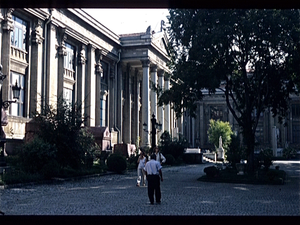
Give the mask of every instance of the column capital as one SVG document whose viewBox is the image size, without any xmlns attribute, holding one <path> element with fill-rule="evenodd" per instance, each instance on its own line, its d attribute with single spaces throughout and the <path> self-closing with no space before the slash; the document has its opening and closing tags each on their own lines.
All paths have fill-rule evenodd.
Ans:
<svg viewBox="0 0 300 225">
<path fill-rule="evenodd" d="M 164 81 L 170 81 L 170 74 L 167 74 L 167 72 L 164 76 Z"/>
<path fill-rule="evenodd" d="M 164 75 L 164 70 L 160 69 L 156 72 L 158 73 L 158 77 L 163 77 Z"/>
<path fill-rule="evenodd" d="M 142 66 L 143 67 L 149 67 L 150 65 L 150 60 L 148 59 L 144 60 L 141 60 Z"/>
<path fill-rule="evenodd" d="M 151 65 L 150 70 L 150 72 L 157 72 L 157 65 L 155 64 L 153 65 Z"/>
</svg>

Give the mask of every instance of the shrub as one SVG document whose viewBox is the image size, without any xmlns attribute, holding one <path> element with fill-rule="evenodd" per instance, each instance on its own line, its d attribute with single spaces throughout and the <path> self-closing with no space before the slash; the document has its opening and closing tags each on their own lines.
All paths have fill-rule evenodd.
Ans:
<svg viewBox="0 0 300 225">
<path fill-rule="evenodd" d="M 5 184 L 14 184 L 21 183 L 34 182 L 43 180 L 43 176 L 37 173 L 31 174 L 33 173 L 27 173 L 23 171 L 19 170 L 14 170 L 13 168 L 13 170 L 9 172 L 2 175 L 2 179 Z"/>
<path fill-rule="evenodd" d="M 58 176 L 60 173 L 60 167 L 57 161 L 53 159 L 49 161 L 42 167 L 42 168 L 40 172 L 41 175 L 46 179 L 50 179 L 50 178 Z"/>
<path fill-rule="evenodd" d="M 177 165 L 180 165 L 184 163 L 184 161 L 182 157 L 178 157 L 175 161 L 176 166 Z"/>
<path fill-rule="evenodd" d="M 286 159 L 290 159 L 295 157 L 297 153 L 296 149 L 289 147 L 288 148 L 284 148 L 283 151 L 283 157 Z"/>
<path fill-rule="evenodd" d="M 171 155 L 177 160 L 178 158 L 183 156 L 184 150 L 188 145 L 187 140 L 181 135 L 179 135 L 179 138 L 174 138 L 172 139 L 171 135 L 166 131 L 161 135 L 160 140 L 160 151 L 165 155 L 169 154 Z"/>
<path fill-rule="evenodd" d="M 28 143 L 23 146 L 23 149 L 20 154 L 20 158 L 21 168 L 26 172 L 34 174 L 35 173 L 39 173 L 48 162 L 55 160 L 57 156 L 57 150 L 55 146 L 46 142 L 39 138 L 35 138 L 30 142 Z"/>
<path fill-rule="evenodd" d="M 175 162 L 175 158 L 172 156 L 174 155 L 168 154 L 165 156 L 166 160 L 166 164 L 169 165 L 173 165 Z"/>
<path fill-rule="evenodd" d="M 56 146 L 57 152 L 57 162 L 63 167 L 71 167 L 75 169 L 79 169 L 87 163 L 87 167 L 91 166 L 91 160 L 87 160 L 87 156 L 93 157 L 93 151 L 95 150 L 93 137 L 87 130 L 80 128 L 86 119 L 86 117 L 82 118 L 81 106 L 77 103 L 70 105 L 63 99 L 59 97 L 56 108 L 50 105 L 46 105 L 42 111 L 42 113 L 36 112 L 33 117 L 39 128 L 36 135 L 47 143 L 50 143 Z"/>
<path fill-rule="evenodd" d="M 112 154 L 108 157 L 107 162 L 108 171 L 109 170 L 118 173 L 122 173 L 127 167 L 127 163 L 125 157 L 119 154 Z"/>
<path fill-rule="evenodd" d="M 220 171 L 216 168 L 218 167 L 213 166 L 209 166 L 209 167 L 204 168 L 204 171 L 208 177 L 215 177 L 219 172 Z"/>
<path fill-rule="evenodd" d="M 218 120 L 216 121 L 212 119 L 210 121 L 208 132 L 209 142 L 213 144 L 214 144 L 215 148 L 218 148 L 219 146 L 219 141 L 220 135 L 222 138 L 222 144 L 225 151 L 226 151 L 231 141 L 231 136 L 233 133 L 230 126 L 229 122 L 225 122 Z"/>
<path fill-rule="evenodd" d="M 270 169 L 269 168 L 272 164 L 272 159 L 273 153 L 272 149 L 267 149 L 260 151 L 260 152 L 258 156 L 259 165 L 263 165 L 266 170 Z"/>
</svg>

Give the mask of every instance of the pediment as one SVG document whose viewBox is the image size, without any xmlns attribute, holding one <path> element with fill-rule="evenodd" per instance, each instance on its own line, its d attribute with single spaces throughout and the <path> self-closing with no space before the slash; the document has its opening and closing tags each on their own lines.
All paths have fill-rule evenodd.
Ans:
<svg viewBox="0 0 300 225">
<path fill-rule="evenodd" d="M 160 32 L 153 35 L 152 43 L 157 47 L 163 52 L 167 55 L 169 55 L 169 53 L 167 49 L 167 43 L 166 38 L 163 32 Z"/>
</svg>

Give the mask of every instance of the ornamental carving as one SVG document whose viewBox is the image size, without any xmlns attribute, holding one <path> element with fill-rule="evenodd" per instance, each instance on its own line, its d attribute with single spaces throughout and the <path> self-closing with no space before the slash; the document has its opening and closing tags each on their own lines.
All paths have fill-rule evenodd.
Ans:
<svg viewBox="0 0 300 225">
<path fill-rule="evenodd" d="M 84 50 L 84 45 L 82 45 L 79 47 L 78 58 L 77 56 L 78 60 L 78 64 L 81 65 L 85 64 L 86 62 L 85 54 L 83 53 L 85 53 Z"/>
<path fill-rule="evenodd" d="M 5 30 L 9 32 L 13 30 L 14 28 L 14 23 L 12 19 L 12 12 L 15 10 L 12 8 L 7 8 L 9 9 L 4 9 L 4 19 L 2 23 L 3 23 L 3 27 L 2 25 L 3 30 Z"/>
<path fill-rule="evenodd" d="M 102 54 L 102 50 L 100 49 L 96 49 L 95 52 L 95 57 L 96 63 L 95 70 L 96 74 L 102 76 L 103 72 L 102 65 L 101 66 Z"/>
<path fill-rule="evenodd" d="M 34 28 L 31 35 L 32 43 L 35 44 L 41 44 L 43 42 L 44 38 L 42 36 L 42 21 L 40 20 L 36 20 L 34 23 Z"/>
</svg>

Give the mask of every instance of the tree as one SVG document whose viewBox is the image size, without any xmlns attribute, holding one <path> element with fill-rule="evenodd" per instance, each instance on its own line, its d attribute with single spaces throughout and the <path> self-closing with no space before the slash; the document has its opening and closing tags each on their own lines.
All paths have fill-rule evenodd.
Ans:
<svg viewBox="0 0 300 225">
<path fill-rule="evenodd" d="M 219 140 L 220 136 L 222 137 L 222 141 L 223 147 L 226 151 L 231 141 L 231 136 L 233 133 L 230 126 L 229 122 L 225 122 L 218 120 L 216 121 L 211 119 L 210 121 L 209 130 L 208 128 L 209 141 L 214 145 L 216 149 L 219 147 Z"/>
<path fill-rule="evenodd" d="M 170 38 L 169 47 L 171 54 L 170 68 L 172 72 L 171 77 L 171 90 L 157 90 L 160 94 L 158 104 L 162 105 L 172 102 L 172 106 L 179 117 L 184 109 L 190 111 L 191 115 L 195 116 L 194 112 L 196 108 L 195 102 L 203 98 L 202 90 L 207 89 L 211 95 L 218 88 L 223 91 L 226 98 L 226 102 L 228 107 L 241 129 L 249 163 L 249 170 L 254 171 L 254 151 L 255 133 L 260 114 L 270 107 L 273 115 L 281 119 L 285 116 L 288 106 L 289 94 L 298 92 L 300 85 L 300 31 L 299 10 L 247 9 L 221 10 L 189 9 L 171 9 L 169 19 L 170 26 L 168 30 Z"/>
</svg>

